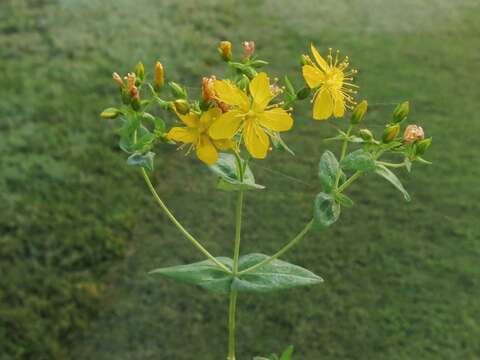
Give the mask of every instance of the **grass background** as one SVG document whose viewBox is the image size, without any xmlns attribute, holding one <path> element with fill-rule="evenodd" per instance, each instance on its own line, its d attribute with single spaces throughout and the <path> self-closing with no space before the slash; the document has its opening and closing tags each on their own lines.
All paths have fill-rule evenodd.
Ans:
<svg viewBox="0 0 480 360">
<path fill-rule="evenodd" d="M 312 40 L 323 50 L 331 46 L 342 50 L 360 70 L 361 95 L 372 105 L 367 122 L 379 131 L 395 103 L 409 98 L 412 106 L 410 121 L 422 124 L 435 143 L 428 156 L 435 166 L 414 168 L 413 174 L 401 176 L 414 199 L 406 204 L 399 193 L 378 178 L 368 176 L 350 189 L 356 203 L 329 232 L 311 236 L 285 259 L 313 270 L 327 280 L 321 286 L 263 296 L 241 295 L 239 309 L 239 359 L 281 350 L 294 343 L 298 359 L 480 359 L 480 240 L 478 179 L 480 175 L 478 106 L 480 7 L 476 0 L 385 1 L 285 0 L 242 1 L 106 0 L 3 0 L 0 4 L 0 197 L 0 359 L 119 359 L 220 359 L 225 356 L 227 299 L 184 285 L 146 276 L 148 269 L 195 261 L 201 258 L 157 210 L 137 172 L 125 164 L 125 156 L 117 148 L 113 125 L 98 118 L 98 113 L 118 100 L 109 74 L 115 70 L 124 73 L 140 60 L 151 67 L 160 58 L 170 79 L 197 86 L 203 74 L 223 74 L 215 48 L 219 40 L 230 39 L 238 49 L 241 40 L 254 39 L 261 57 L 272 61 L 268 71 L 279 75 L 287 73 L 300 85 L 298 58 Z M 332 127 L 308 120 L 308 107 L 302 106 L 297 113 L 295 129 L 285 137 L 298 156 L 294 158 L 278 152 L 253 167 L 259 183 L 267 185 L 269 190 L 247 195 L 243 252 L 273 252 L 309 220 L 314 195 L 319 191 L 315 167 Z M 233 196 L 214 191 L 214 179 L 198 161 L 163 147 L 154 177 L 157 188 L 178 217 L 217 255 L 230 255 L 233 241 Z M 307 184 L 294 182 L 272 170 L 295 176 Z"/>
</svg>

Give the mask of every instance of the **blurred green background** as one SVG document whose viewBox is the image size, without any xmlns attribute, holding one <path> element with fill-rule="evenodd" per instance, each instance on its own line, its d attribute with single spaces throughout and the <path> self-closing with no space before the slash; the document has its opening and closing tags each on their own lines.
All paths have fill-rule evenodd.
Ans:
<svg viewBox="0 0 480 360">
<path fill-rule="evenodd" d="M 223 359 L 226 352 L 226 317 L 228 298 L 213 296 L 200 289 L 145 275 L 152 268 L 191 262 L 202 259 L 157 209 L 136 169 L 127 166 L 114 133 L 114 123 L 99 119 L 101 109 L 117 104 L 117 91 L 110 77 L 113 70 L 124 74 L 141 59 L 150 70 L 157 59 L 162 60 L 169 78 L 196 87 L 203 75 L 224 73 L 215 48 L 219 40 L 230 39 L 238 52 L 240 40 L 256 40 L 259 55 L 272 63 L 267 69 L 278 76 L 286 73 L 300 86 L 298 59 L 312 41 L 323 51 L 332 46 L 349 55 L 353 66 L 360 69 L 358 84 L 371 105 L 367 122 L 379 133 L 396 103 L 408 99 L 412 103 L 410 121 L 422 125 L 435 142 L 428 156 L 434 166 L 417 166 L 402 177 L 414 200 L 410 203 L 380 178 L 369 176 L 356 183 L 349 192 L 356 202 L 327 233 L 309 235 L 304 243 L 286 256 L 287 260 L 313 270 L 327 280 L 320 286 L 262 296 L 244 295 L 239 298 L 239 359 L 276 352 L 294 343 L 298 359 L 480 359 L 480 232 L 478 122 L 480 46 L 480 6 L 478 0 L 374 0 L 370 1 L 256 0 L 233 1 L 155 0 L 1 0 L 0 13 L 0 359 L 74 359 L 79 360 L 176 359 Z M 297 110 L 295 129 L 284 137 L 298 156 L 277 152 L 253 167 L 259 183 L 267 185 L 268 190 L 247 195 L 243 251 L 272 253 L 310 218 L 313 198 L 320 188 L 316 176 L 317 160 L 327 145 L 321 140 L 333 132 L 330 125 L 309 120 L 309 105 Z M 183 223 L 217 255 L 229 255 L 233 250 L 233 195 L 214 191 L 215 179 L 199 161 L 163 146 L 157 160 L 154 180 L 158 190 Z M 302 179 L 296 182 L 278 172 Z"/>
</svg>

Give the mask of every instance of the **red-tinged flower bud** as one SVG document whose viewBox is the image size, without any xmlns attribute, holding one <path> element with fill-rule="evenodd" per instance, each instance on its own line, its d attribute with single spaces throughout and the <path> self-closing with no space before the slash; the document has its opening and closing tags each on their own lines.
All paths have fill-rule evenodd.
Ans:
<svg viewBox="0 0 480 360">
<path fill-rule="evenodd" d="M 130 93 L 132 90 L 134 86 L 135 88 L 136 78 L 136 74 L 134 73 L 128 73 L 127 76 L 127 87 Z"/>
<path fill-rule="evenodd" d="M 136 85 L 133 85 L 130 90 L 131 103 L 132 107 L 136 110 L 139 110 L 140 108 L 140 96 L 138 88 L 137 89 Z"/>
<path fill-rule="evenodd" d="M 400 125 L 399 124 L 395 124 L 386 127 L 383 133 L 383 135 L 382 139 L 384 143 L 388 143 L 395 139 L 399 133 L 400 129 Z"/>
<path fill-rule="evenodd" d="M 221 56 L 224 61 L 230 61 L 232 58 L 232 46 L 231 42 L 227 41 L 221 41 L 219 45 L 218 50 Z"/>
<path fill-rule="evenodd" d="M 209 101 L 213 100 L 216 96 L 216 94 L 214 88 L 214 82 L 216 79 L 216 77 L 212 75 L 213 76 L 207 77 L 203 77 L 202 82 L 202 96 L 203 100 L 208 101 Z"/>
<path fill-rule="evenodd" d="M 255 50 L 255 42 L 253 41 L 244 41 L 242 44 L 242 46 L 244 50 L 244 57 L 248 59 L 249 58 L 254 54 Z"/>
<path fill-rule="evenodd" d="M 408 125 L 405 129 L 403 136 L 403 142 L 407 144 L 414 143 L 420 140 L 424 140 L 424 132 L 422 128 L 416 125 Z"/>
<path fill-rule="evenodd" d="M 164 84 L 164 72 L 163 65 L 159 62 L 157 61 L 155 65 L 154 76 L 154 84 L 155 90 L 159 91 L 160 90 L 163 88 Z"/>
<path fill-rule="evenodd" d="M 118 73 L 114 72 L 112 75 L 112 77 L 115 82 L 119 87 L 119 88 L 123 88 L 125 85 L 122 79 Z"/>
</svg>

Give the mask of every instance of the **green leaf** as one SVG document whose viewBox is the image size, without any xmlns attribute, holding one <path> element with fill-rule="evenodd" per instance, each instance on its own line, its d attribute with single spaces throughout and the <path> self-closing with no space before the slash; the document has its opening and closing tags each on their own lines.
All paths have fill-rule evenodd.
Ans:
<svg viewBox="0 0 480 360">
<path fill-rule="evenodd" d="M 349 154 L 342 160 L 340 165 L 343 169 L 350 170 L 358 171 L 367 172 L 375 171 L 375 162 L 371 155 L 363 150 L 359 149 Z"/>
<path fill-rule="evenodd" d="M 283 353 L 280 358 L 280 360 L 292 360 L 293 351 L 294 349 L 292 345 L 290 345 Z"/>
<path fill-rule="evenodd" d="M 128 165 L 135 166 L 139 166 L 151 171 L 153 171 L 154 162 L 153 161 L 155 154 L 156 153 L 150 152 L 149 152 L 145 154 L 139 153 L 135 153 L 128 157 L 127 162 Z"/>
<path fill-rule="evenodd" d="M 203 261 L 185 265 L 181 265 L 153 270 L 148 274 L 157 274 L 181 282 L 194 284 L 213 292 L 220 293 L 228 293 L 233 289 L 243 292 L 261 293 L 320 283 L 322 279 L 308 270 L 281 260 L 275 260 L 253 271 L 235 278 L 230 274 L 222 270 L 210 260 Z M 239 257 L 239 272 L 259 263 L 270 256 L 262 254 L 250 254 Z M 230 269 L 233 267 L 233 262 L 230 258 L 222 257 L 215 258 Z"/>
<path fill-rule="evenodd" d="M 386 167 L 380 164 L 376 164 L 376 168 L 375 173 L 386 179 L 388 181 L 402 193 L 406 201 L 410 201 L 411 200 L 410 196 L 403 186 L 401 182 L 395 174 L 390 170 Z"/>
<path fill-rule="evenodd" d="M 291 82 L 288 77 L 288 76 L 285 75 L 284 79 L 286 87 L 287 92 L 289 95 L 296 96 L 296 92 Z"/>
<path fill-rule="evenodd" d="M 212 292 L 219 293 L 229 293 L 230 291 L 232 279 L 232 275 L 222 270 L 211 260 L 206 260 L 186 265 L 181 265 L 157 269 L 149 272 L 149 274 L 156 274 L 181 282 L 194 284 Z M 223 257 L 217 257 L 216 259 L 227 267 L 231 269 L 233 261 L 229 258 Z"/>
<path fill-rule="evenodd" d="M 352 207 L 354 204 L 353 200 L 345 194 L 337 192 L 336 194 L 335 192 L 335 201 L 339 203 L 341 205 L 345 207 Z"/>
<path fill-rule="evenodd" d="M 322 230 L 328 227 L 337 221 L 339 217 L 341 210 L 340 205 L 336 202 L 334 197 L 330 194 L 325 193 L 321 192 L 316 196 L 314 204 L 313 229 L 316 230 Z"/>
<path fill-rule="evenodd" d="M 217 175 L 220 179 L 217 187 L 222 190 L 231 191 L 264 189 L 266 187 L 255 183 L 254 175 L 248 165 L 242 162 L 242 166 L 245 166 L 243 183 L 237 173 L 237 162 L 236 158 L 233 154 L 223 153 L 219 153 L 219 158 L 217 162 L 209 167 L 211 171 Z"/>
<path fill-rule="evenodd" d="M 279 149 L 284 150 L 291 154 L 293 156 L 295 156 L 295 154 L 292 149 L 288 147 L 286 143 L 284 141 L 279 133 L 274 133 L 272 137 L 271 138 L 273 144 L 276 149 Z"/>
<path fill-rule="evenodd" d="M 270 64 L 266 61 L 262 60 L 254 60 L 250 62 L 250 65 L 255 68 L 260 68 L 264 66 Z"/>
<path fill-rule="evenodd" d="M 336 180 L 337 173 L 339 170 L 339 164 L 335 156 L 332 152 L 327 150 L 322 155 L 319 164 L 319 170 L 318 174 L 322 188 L 326 191 L 324 192 L 330 193 L 334 189 Z"/>
<path fill-rule="evenodd" d="M 286 289 L 296 287 L 317 284 L 324 281 L 320 277 L 308 270 L 281 260 L 273 260 L 273 261 L 252 271 L 234 279 L 232 283 L 232 288 L 242 292 L 260 292 L 260 293 Z M 270 256 L 262 254 L 249 254 L 240 257 L 239 262 L 239 272 L 259 263 Z"/>
</svg>

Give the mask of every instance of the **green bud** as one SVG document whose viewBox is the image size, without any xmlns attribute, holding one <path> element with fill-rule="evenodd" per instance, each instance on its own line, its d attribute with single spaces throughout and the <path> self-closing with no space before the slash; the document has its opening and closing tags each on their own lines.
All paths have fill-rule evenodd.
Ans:
<svg viewBox="0 0 480 360">
<path fill-rule="evenodd" d="M 383 133 L 382 139 L 384 143 L 388 143 L 395 139 L 399 133 L 400 129 L 400 125 L 398 124 L 394 124 L 386 127 Z"/>
<path fill-rule="evenodd" d="M 393 122 L 395 123 L 399 123 L 406 119 L 409 113 L 409 103 L 410 102 L 406 101 L 404 103 L 398 104 L 393 113 Z"/>
<path fill-rule="evenodd" d="M 183 88 L 178 84 L 172 81 L 171 81 L 167 83 L 174 97 L 184 99 L 188 96 L 187 95 L 185 89 Z"/>
<path fill-rule="evenodd" d="M 190 110 L 190 106 L 188 102 L 186 100 L 182 99 L 178 99 L 173 102 L 175 109 L 179 114 L 184 115 L 188 114 Z"/>
<path fill-rule="evenodd" d="M 360 129 L 359 132 L 360 137 L 364 140 L 366 141 L 370 141 L 374 139 L 374 137 L 372 133 L 369 129 Z"/>
<path fill-rule="evenodd" d="M 113 119 L 117 117 L 121 114 L 121 111 L 119 109 L 111 107 L 111 108 L 104 109 L 100 115 L 102 118 L 107 119 Z"/>
<path fill-rule="evenodd" d="M 358 124 L 362 121 L 364 117 L 367 112 L 368 106 L 368 104 L 366 100 L 364 100 L 358 104 L 355 108 L 351 116 L 350 120 L 351 124 Z"/>
<path fill-rule="evenodd" d="M 143 81 L 145 77 L 145 71 L 144 66 L 142 62 L 139 62 L 136 66 L 134 71 L 137 77 L 140 81 Z"/>
<path fill-rule="evenodd" d="M 311 93 L 311 89 L 308 87 L 304 87 L 298 91 L 296 95 L 297 97 L 297 99 L 302 100 L 306 99 L 310 94 Z"/>
<path fill-rule="evenodd" d="M 428 138 L 423 140 L 422 140 L 417 143 L 416 142 L 415 151 L 415 155 L 419 156 L 423 155 L 430 146 L 432 142 L 432 138 Z"/>
</svg>

